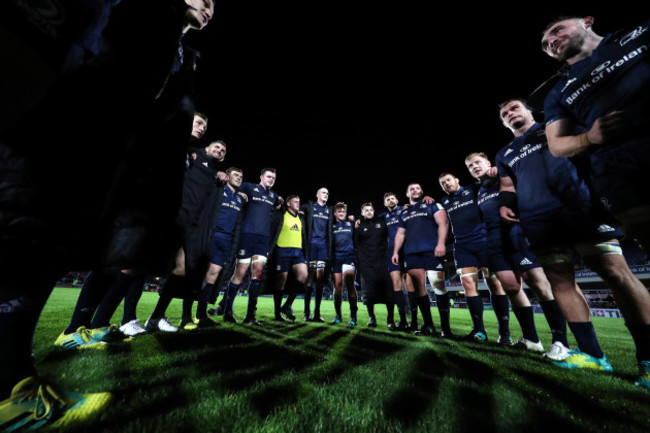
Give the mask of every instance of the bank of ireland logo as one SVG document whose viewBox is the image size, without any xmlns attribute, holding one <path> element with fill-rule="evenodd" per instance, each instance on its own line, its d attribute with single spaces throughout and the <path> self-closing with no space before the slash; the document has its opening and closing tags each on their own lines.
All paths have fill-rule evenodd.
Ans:
<svg viewBox="0 0 650 433">
<path fill-rule="evenodd" d="M 606 61 L 594 69 L 591 73 L 592 76 L 594 76 L 598 75 L 604 70 L 608 68 L 611 63 L 611 61 Z"/>
</svg>

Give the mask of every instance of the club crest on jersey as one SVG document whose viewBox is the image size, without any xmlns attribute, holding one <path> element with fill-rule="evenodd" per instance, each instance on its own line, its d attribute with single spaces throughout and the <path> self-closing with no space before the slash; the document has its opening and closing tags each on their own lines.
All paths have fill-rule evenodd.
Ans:
<svg viewBox="0 0 650 433">
<path fill-rule="evenodd" d="M 647 27 L 643 28 L 644 27 L 640 26 L 639 27 L 635 29 L 626 35 L 622 37 L 620 41 L 620 45 L 622 46 L 642 35 L 647 29 Z"/>
</svg>

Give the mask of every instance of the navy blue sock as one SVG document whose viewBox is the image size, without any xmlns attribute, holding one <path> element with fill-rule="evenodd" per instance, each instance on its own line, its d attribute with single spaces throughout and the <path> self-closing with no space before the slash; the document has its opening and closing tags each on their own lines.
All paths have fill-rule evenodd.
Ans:
<svg viewBox="0 0 650 433">
<path fill-rule="evenodd" d="M 342 293 L 340 292 L 336 292 L 335 290 L 334 295 L 334 303 L 335 313 L 337 317 L 342 317 L 341 307 L 342 305 Z"/>
<path fill-rule="evenodd" d="M 95 328 L 110 326 L 112 317 L 132 284 L 140 279 L 124 273 L 119 273 L 115 280 L 103 297 L 97 308 L 94 316 L 92 319 L 90 327 Z"/>
<path fill-rule="evenodd" d="M 319 288 L 317 287 L 315 291 L 315 295 L 314 304 L 315 302 L 314 311 L 314 315 L 316 316 L 320 316 L 320 308 L 322 299 L 323 291 L 323 287 Z"/>
<path fill-rule="evenodd" d="M 230 282 L 227 287 L 225 296 L 222 299 L 223 302 L 224 300 L 223 309 L 224 312 L 232 312 L 233 308 L 234 301 L 241 285 Z"/>
<path fill-rule="evenodd" d="M 526 307 L 514 307 L 513 312 L 517 318 L 522 330 L 523 338 L 533 342 L 537 342 L 540 341 L 536 329 L 534 318 L 534 314 L 532 306 Z"/>
<path fill-rule="evenodd" d="M 394 303 L 386 301 L 387 315 L 387 323 L 394 323 Z"/>
<path fill-rule="evenodd" d="M 312 293 L 313 288 L 309 285 L 305 285 L 304 288 L 304 315 L 309 316 L 310 316 L 310 305 Z"/>
<path fill-rule="evenodd" d="M 292 308 L 292 305 L 297 296 L 298 295 L 294 292 L 288 294 L 286 299 L 283 305 L 283 307 L 290 308 Z"/>
<path fill-rule="evenodd" d="M 246 317 L 251 318 L 255 318 L 256 312 L 257 300 L 260 292 L 261 282 L 257 280 L 251 280 L 249 287 L 249 294 L 247 310 Z"/>
<path fill-rule="evenodd" d="M 498 331 L 500 336 L 505 337 L 510 337 L 509 318 L 509 313 L 510 313 L 508 295 L 491 295 L 491 303 L 493 307 L 494 312 L 498 322 Z M 534 341 L 539 341 L 537 340 L 531 340 Z"/>
<path fill-rule="evenodd" d="M 428 295 L 425 295 L 417 298 L 417 304 L 419 308 L 421 314 L 423 318 L 424 326 L 430 326 L 435 329 L 431 313 L 430 299 Z"/>
<path fill-rule="evenodd" d="M 411 316 L 411 321 L 413 324 L 417 324 L 418 318 L 418 308 L 417 297 L 415 293 L 416 292 L 408 292 L 408 297 L 409 305 Z"/>
<path fill-rule="evenodd" d="M 397 307 L 397 310 L 400 317 L 400 322 L 406 322 L 406 305 L 405 307 L 406 302 L 405 295 L 403 291 L 393 291 L 393 298 L 394 302 Z"/>
<path fill-rule="evenodd" d="M 636 351 L 636 356 L 637 362 L 646 361 L 650 361 L 650 325 L 646 324 L 634 324 L 627 322 L 625 324 L 630 332 L 635 343 Z"/>
<path fill-rule="evenodd" d="M 482 297 L 477 295 L 478 296 L 466 296 L 466 300 L 468 308 L 473 324 L 473 331 L 481 332 L 487 335 L 486 331 L 484 327 L 483 316 L 484 306 L 483 302 Z"/>
<path fill-rule="evenodd" d="M 436 300 L 438 311 L 440 316 L 441 326 L 442 331 L 449 335 L 451 334 L 450 321 L 450 297 L 448 292 L 444 294 L 436 294 Z"/>
<path fill-rule="evenodd" d="M 580 352 L 581 351 L 597 358 L 602 358 L 604 355 L 598 342 L 592 322 L 568 322 L 568 325 L 575 337 L 577 341 Z"/>
<path fill-rule="evenodd" d="M 194 302 L 194 298 L 191 296 L 189 296 L 182 299 L 182 318 L 191 318 L 192 316 L 192 307 Z"/>
<path fill-rule="evenodd" d="M 78 297 L 69 326 L 64 331 L 65 335 L 75 332 L 80 326 L 91 327 L 92 319 L 102 299 L 116 280 L 116 276 L 99 273 L 95 272 L 91 272 L 86 279 Z"/>
<path fill-rule="evenodd" d="M 280 291 L 276 291 L 273 293 L 274 309 L 274 314 L 276 318 L 281 318 L 281 308 L 283 299 L 284 291 L 284 290 Z"/>
<path fill-rule="evenodd" d="M 539 302 L 552 334 L 552 342 L 560 341 L 565 347 L 570 347 L 568 341 L 566 320 L 555 299 L 552 300 Z"/>
<path fill-rule="evenodd" d="M 123 316 L 121 324 L 125 324 L 133 320 L 137 319 L 137 306 L 142 295 L 145 277 L 136 277 L 128 288 L 124 297 Z"/>
<path fill-rule="evenodd" d="M 366 306 L 368 314 L 369 317 L 373 317 L 375 316 L 374 309 L 374 304 L 372 303 L 367 303 Z"/>
</svg>

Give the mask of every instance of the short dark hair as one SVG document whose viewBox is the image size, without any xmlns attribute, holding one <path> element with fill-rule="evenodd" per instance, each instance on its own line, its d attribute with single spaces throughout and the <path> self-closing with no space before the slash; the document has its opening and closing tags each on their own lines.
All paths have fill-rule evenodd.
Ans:
<svg viewBox="0 0 650 433">
<path fill-rule="evenodd" d="M 498 110 L 500 113 L 500 110 L 512 102 L 520 102 L 527 109 L 531 111 L 534 111 L 533 107 L 529 104 L 525 98 L 511 98 L 499 104 L 498 105 Z"/>
<path fill-rule="evenodd" d="M 368 206 L 373 208 L 374 210 L 374 206 L 371 202 L 367 202 L 361 205 L 361 209 L 362 211 L 364 207 L 368 207 Z"/>
<path fill-rule="evenodd" d="M 260 173 L 260 175 L 262 175 L 266 172 L 276 173 L 276 170 L 273 168 L 263 168 Z"/>
<path fill-rule="evenodd" d="M 210 142 L 209 146 L 210 145 L 217 143 L 223 145 L 227 150 L 227 146 L 226 143 L 222 140 L 215 140 L 211 142 Z"/>
<path fill-rule="evenodd" d="M 204 113 L 197 111 L 195 111 L 194 114 L 194 116 L 196 116 L 200 117 L 207 122 L 208 121 L 208 117 Z"/>
<path fill-rule="evenodd" d="M 544 28 L 541 33 L 542 35 L 546 33 L 549 29 L 559 22 L 571 19 L 583 19 L 584 17 L 585 16 L 565 15 L 559 15 L 548 23 Z"/>
<path fill-rule="evenodd" d="M 450 172 L 441 172 L 443 173 L 439 174 L 438 179 L 439 180 L 443 177 L 449 175 L 455 178 L 457 177 L 452 173 Z"/>
<path fill-rule="evenodd" d="M 388 191 L 390 192 L 386 192 L 383 197 L 384 199 L 384 201 L 387 197 L 392 196 L 396 197 L 397 199 L 397 195 L 395 193 Z"/>
<path fill-rule="evenodd" d="M 296 194 L 292 194 L 288 196 L 285 202 L 285 203 L 289 203 L 292 199 L 296 198 L 300 199 L 300 197 Z"/>
<path fill-rule="evenodd" d="M 233 172 L 239 172 L 243 174 L 243 170 L 237 167 L 231 167 L 226 170 L 226 174 L 229 175 Z"/>
</svg>

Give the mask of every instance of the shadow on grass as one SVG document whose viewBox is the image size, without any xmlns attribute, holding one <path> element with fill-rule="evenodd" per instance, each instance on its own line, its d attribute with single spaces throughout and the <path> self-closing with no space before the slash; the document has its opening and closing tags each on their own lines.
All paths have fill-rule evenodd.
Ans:
<svg viewBox="0 0 650 433">
<path fill-rule="evenodd" d="M 251 396 L 252 406 L 257 413 L 261 418 L 265 418 L 275 410 L 296 403 L 300 397 L 299 388 L 293 385 L 280 385 L 278 386 L 268 386 L 261 391 Z"/>
<path fill-rule="evenodd" d="M 434 350 L 427 350 L 416 359 L 414 364 L 410 366 L 411 374 L 405 379 L 404 386 L 385 401 L 384 406 L 384 411 L 386 418 L 399 422 L 403 426 L 408 427 L 416 424 L 419 418 L 429 411 L 433 401 L 437 398 L 440 383 L 445 374 L 445 363 Z"/>
<path fill-rule="evenodd" d="M 325 368 L 319 370 L 311 377 L 311 382 L 319 384 L 335 382 L 342 374 L 350 371 L 353 368 L 372 362 L 386 358 L 403 349 L 406 346 L 400 342 L 392 342 L 379 338 L 373 338 L 373 334 L 353 333 L 352 338 L 346 343 L 345 347 L 337 348 L 337 353 L 336 358 L 331 360 Z M 338 337 L 349 333 L 345 331 L 336 331 L 334 334 Z"/>
<path fill-rule="evenodd" d="M 567 381 L 560 377 L 550 377 L 537 369 L 533 370 L 518 368 L 513 368 L 512 371 L 531 385 L 543 389 L 550 399 L 564 406 L 571 407 L 575 418 L 591 419 L 597 425 L 625 425 L 629 428 L 634 427 L 647 431 L 650 420 L 650 412 L 642 413 L 630 413 L 625 407 L 611 405 L 611 401 L 627 401 L 634 400 L 633 394 L 613 387 L 603 388 L 601 397 L 608 397 L 605 399 L 596 397 L 589 399 L 585 399 L 583 393 L 574 390 L 574 380 Z M 532 414 L 531 426 L 546 428 L 551 428 L 561 422 L 566 422 L 564 418 L 558 419 L 554 414 L 541 410 Z M 575 377 L 575 381 L 580 382 L 582 378 L 591 375 L 602 375 L 607 373 L 587 371 L 583 372 L 567 372 Z M 641 405 L 648 402 L 647 394 L 643 396 L 647 398 L 638 398 L 637 403 Z M 573 431 L 585 431 L 579 425 L 575 425 Z"/>
</svg>

